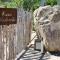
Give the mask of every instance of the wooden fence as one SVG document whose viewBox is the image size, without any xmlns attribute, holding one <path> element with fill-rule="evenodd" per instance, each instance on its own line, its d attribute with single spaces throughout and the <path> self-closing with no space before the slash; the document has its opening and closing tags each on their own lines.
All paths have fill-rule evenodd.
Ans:
<svg viewBox="0 0 60 60">
<path fill-rule="evenodd" d="M 31 28 L 32 15 L 31 12 L 24 11 L 23 9 L 17 9 L 17 24 L 5 25 L 0 25 L 0 60 L 15 60 L 17 54 L 19 54 L 22 50 L 22 49 L 26 48 L 27 44 L 30 42 Z"/>
</svg>

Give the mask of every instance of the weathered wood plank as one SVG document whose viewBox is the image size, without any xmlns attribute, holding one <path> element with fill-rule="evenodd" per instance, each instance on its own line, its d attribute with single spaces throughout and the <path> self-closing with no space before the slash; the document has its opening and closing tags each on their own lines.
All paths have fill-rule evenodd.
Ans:
<svg viewBox="0 0 60 60">
<path fill-rule="evenodd" d="M 18 9 L 17 12 L 18 13 L 17 16 L 17 24 L 5 25 L 0 25 L 0 52 L 1 56 L 0 54 L 0 60 L 15 60 L 16 56 L 17 55 L 24 49 L 26 48 L 28 43 L 30 42 L 31 28 L 31 18 L 32 16 L 30 12 L 25 11 L 22 9 Z"/>
</svg>

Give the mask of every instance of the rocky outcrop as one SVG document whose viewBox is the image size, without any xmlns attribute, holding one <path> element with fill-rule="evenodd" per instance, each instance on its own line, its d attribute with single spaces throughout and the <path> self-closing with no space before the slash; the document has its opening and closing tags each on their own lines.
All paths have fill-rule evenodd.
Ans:
<svg viewBox="0 0 60 60">
<path fill-rule="evenodd" d="M 45 7 L 40 7 L 36 10 L 34 12 L 34 20 L 36 32 L 40 34 L 40 35 L 37 36 L 42 37 L 43 37 L 43 40 L 45 48 L 49 51 L 60 51 L 60 7 L 58 6 L 52 6 L 54 7 L 48 6 L 43 6 Z"/>
</svg>

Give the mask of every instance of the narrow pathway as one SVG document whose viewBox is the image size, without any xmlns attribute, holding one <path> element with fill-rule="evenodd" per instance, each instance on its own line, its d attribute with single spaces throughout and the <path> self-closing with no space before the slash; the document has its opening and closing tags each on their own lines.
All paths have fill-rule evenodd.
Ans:
<svg viewBox="0 0 60 60">
<path fill-rule="evenodd" d="M 51 54 L 52 53 L 46 52 L 45 54 L 41 54 L 41 51 L 34 50 L 34 42 L 36 38 L 37 40 L 37 37 L 35 37 L 31 43 L 33 46 L 29 48 L 26 52 L 20 59 L 21 60 L 60 60 L 60 54 L 59 53 L 55 53 Z M 32 38 L 37 34 L 35 33 L 33 33 L 32 36 Z M 31 38 L 31 40 L 32 40 L 32 39 Z"/>
<path fill-rule="evenodd" d="M 51 54 L 48 52 L 44 53 L 46 54 L 41 54 L 40 51 L 37 51 L 32 48 L 28 48 L 30 49 L 24 54 L 20 60 L 60 60 L 60 55 L 58 56 L 57 54 L 55 57 L 55 54 Z"/>
<path fill-rule="evenodd" d="M 33 48 L 29 48 L 29 50 L 24 54 L 20 60 L 39 60 L 41 55 L 40 51 L 33 50 L 35 49 Z"/>
</svg>

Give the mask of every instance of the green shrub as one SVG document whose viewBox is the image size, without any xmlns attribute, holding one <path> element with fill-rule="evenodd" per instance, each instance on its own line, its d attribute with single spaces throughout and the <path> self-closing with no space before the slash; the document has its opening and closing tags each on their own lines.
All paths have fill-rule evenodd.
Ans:
<svg viewBox="0 0 60 60">
<path fill-rule="evenodd" d="M 46 0 L 46 5 L 51 5 L 52 6 L 57 5 L 57 0 Z"/>
<path fill-rule="evenodd" d="M 28 10 L 28 11 L 32 10 L 33 11 L 39 7 L 40 5 L 40 0 L 23 0 L 23 6 L 24 10 Z"/>
</svg>

